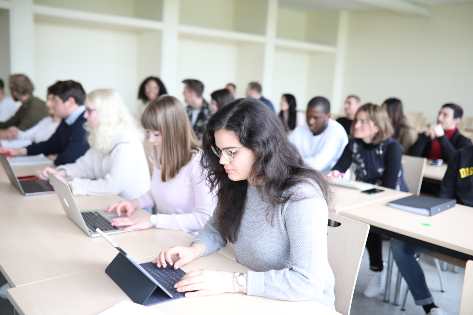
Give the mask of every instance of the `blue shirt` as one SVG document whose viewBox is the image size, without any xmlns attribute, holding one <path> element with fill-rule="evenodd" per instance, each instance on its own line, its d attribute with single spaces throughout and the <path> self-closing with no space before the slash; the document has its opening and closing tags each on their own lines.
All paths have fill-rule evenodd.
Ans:
<svg viewBox="0 0 473 315">
<path fill-rule="evenodd" d="M 81 114 L 85 111 L 85 107 L 84 105 L 80 105 L 64 120 L 66 124 L 70 126 L 71 125 L 75 123 L 75 122 Z"/>
<path fill-rule="evenodd" d="M 259 99 L 259 101 L 260 101 L 270 109 L 274 112 L 275 112 L 274 106 L 273 105 L 271 101 L 263 96 L 262 95 Z"/>
</svg>

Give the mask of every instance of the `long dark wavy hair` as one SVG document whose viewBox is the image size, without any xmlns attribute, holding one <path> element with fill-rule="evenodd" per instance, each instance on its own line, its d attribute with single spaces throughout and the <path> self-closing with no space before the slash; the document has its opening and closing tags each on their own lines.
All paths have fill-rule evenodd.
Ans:
<svg viewBox="0 0 473 315">
<path fill-rule="evenodd" d="M 382 106 L 386 111 L 391 121 L 392 126 L 394 130 L 394 135 L 392 136 L 396 139 L 399 139 L 401 130 L 408 127 L 407 119 L 404 113 L 403 108 L 403 104 L 401 100 L 397 98 L 392 97 L 387 99 L 383 102 Z"/>
<path fill-rule="evenodd" d="M 290 131 L 294 130 L 297 124 L 297 102 L 295 96 L 292 94 L 283 94 L 282 96 L 286 101 L 288 105 L 288 115 L 287 126 Z M 284 120 L 284 115 L 283 111 L 279 111 L 279 117 L 285 126 L 285 124 L 286 124 Z"/>
<path fill-rule="evenodd" d="M 248 184 L 248 180 L 234 181 L 229 179 L 217 156 L 213 153 L 212 148 L 215 144 L 214 132 L 222 129 L 233 131 L 238 137 L 243 146 L 253 151 L 256 159 L 251 171 L 251 178 L 263 182 L 258 188 L 264 198 L 273 208 L 286 202 L 292 198 L 297 198 L 288 189 L 299 183 L 312 181 L 319 186 L 327 203 L 329 203 L 329 192 L 327 184 L 323 176 L 317 171 L 305 165 L 296 148 L 290 144 L 277 115 L 256 100 L 249 98 L 236 100 L 225 106 L 210 118 L 203 139 L 203 153 L 201 164 L 207 172 L 207 179 L 212 191 L 216 191 L 218 199 L 217 206 L 215 211 L 217 228 L 224 239 L 231 242 L 236 242 L 246 200 Z"/>
</svg>

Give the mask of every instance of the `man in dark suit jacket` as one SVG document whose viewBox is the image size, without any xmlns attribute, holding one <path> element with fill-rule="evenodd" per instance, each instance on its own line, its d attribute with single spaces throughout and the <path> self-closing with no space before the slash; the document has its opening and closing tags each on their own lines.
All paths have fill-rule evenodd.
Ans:
<svg viewBox="0 0 473 315">
<path fill-rule="evenodd" d="M 430 128 L 425 132 L 420 134 L 419 135 L 418 139 L 410 149 L 408 153 L 410 155 L 424 157 L 433 160 L 441 159 L 445 162 L 447 162 L 461 149 L 471 144 L 471 140 L 464 136 L 459 132 L 458 127 L 463 115 L 463 110 L 461 106 L 453 103 L 448 103 L 443 105 L 439 111 L 437 118 L 437 126 Z"/>
<path fill-rule="evenodd" d="M 59 165 L 73 163 L 89 149 L 89 145 L 87 139 L 87 133 L 84 127 L 86 120 L 84 116 L 85 110 L 84 104 L 86 96 L 85 92 L 82 86 L 79 82 L 69 80 L 67 81 L 59 81 L 49 88 L 50 95 L 53 95 L 52 106 L 56 115 L 60 116 L 62 120 L 55 132 L 48 140 L 38 143 L 34 143 L 25 148 L 14 149 L 0 148 L 0 154 L 12 156 L 45 154 L 43 155 L 57 155 L 54 164 Z"/>
</svg>

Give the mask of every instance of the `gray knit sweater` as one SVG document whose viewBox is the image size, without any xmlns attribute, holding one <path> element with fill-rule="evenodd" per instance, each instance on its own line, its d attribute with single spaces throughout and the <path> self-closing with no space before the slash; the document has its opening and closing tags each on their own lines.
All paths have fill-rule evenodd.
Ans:
<svg viewBox="0 0 473 315">
<path fill-rule="evenodd" d="M 290 190 L 295 193 L 289 201 L 276 209 L 270 208 L 270 204 L 262 200 L 261 193 L 253 186 L 249 186 L 247 194 L 247 200 L 239 231 L 238 238 L 234 245 L 236 260 L 250 269 L 247 279 L 247 294 L 251 295 L 283 300 L 299 301 L 304 300 L 315 300 L 323 304 L 333 307 L 334 303 L 334 277 L 328 261 L 327 250 L 327 231 L 328 209 L 327 204 L 318 186 L 308 183 L 297 185 Z M 208 255 L 220 249 L 226 245 L 226 241 L 222 238 L 215 225 L 215 220 L 213 216 L 204 228 L 197 236 L 195 242 L 202 243 L 207 247 L 204 255 Z M 274 215 L 272 223 L 267 219 L 268 208 Z"/>
</svg>

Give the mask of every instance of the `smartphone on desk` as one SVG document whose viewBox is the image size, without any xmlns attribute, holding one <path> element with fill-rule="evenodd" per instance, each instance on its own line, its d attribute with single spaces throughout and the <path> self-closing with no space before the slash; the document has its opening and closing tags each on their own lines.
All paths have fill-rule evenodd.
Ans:
<svg viewBox="0 0 473 315">
<path fill-rule="evenodd" d="M 375 194 L 381 192 L 385 191 L 384 190 L 377 188 L 373 188 L 369 189 L 361 191 L 362 193 L 369 194 Z"/>
</svg>

